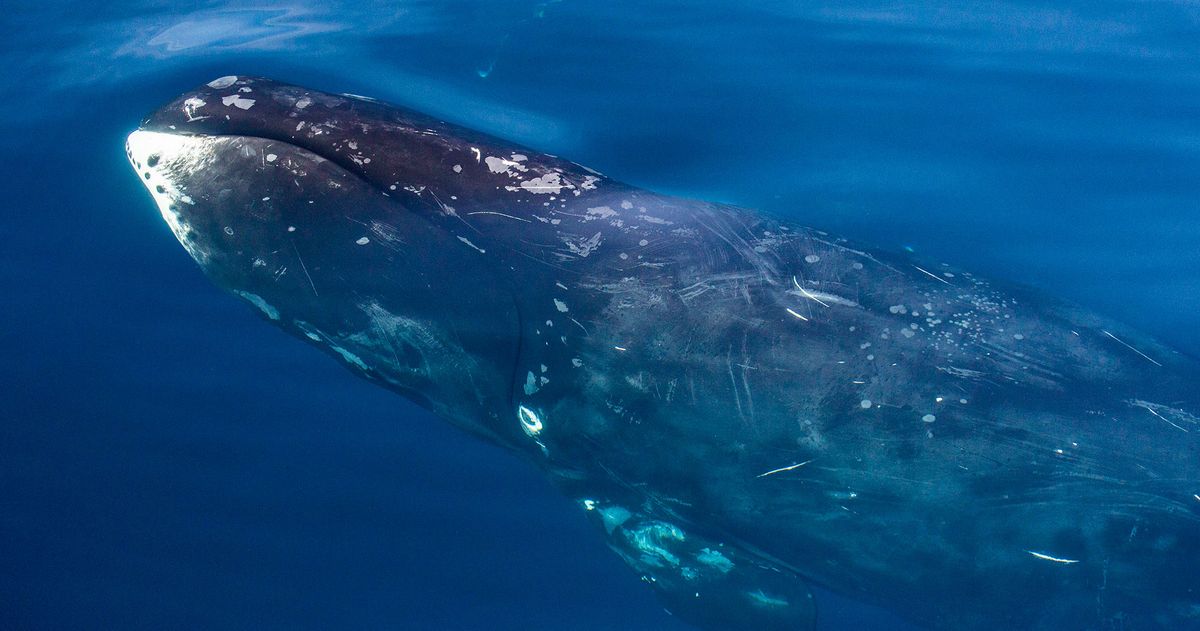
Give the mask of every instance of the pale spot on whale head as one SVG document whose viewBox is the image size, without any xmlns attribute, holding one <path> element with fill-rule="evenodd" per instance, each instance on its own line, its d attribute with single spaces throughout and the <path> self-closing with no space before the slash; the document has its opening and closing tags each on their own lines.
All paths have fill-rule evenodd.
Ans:
<svg viewBox="0 0 1200 631">
<path fill-rule="evenodd" d="M 820 261 L 820 257 L 814 254 L 810 254 L 805 257 L 804 261 L 811 264 L 816 263 Z"/>
<path fill-rule="evenodd" d="M 526 395 L 533 395 L 540 389 L 537 380 L 537 378 L 532 371 L 528 371 L 526 381 L 523 388 Z"/>
<path fill-rule="evenodd" d="M 864 409 L 868 409 L 872 407 L 872 401 L 868 399 L 864 399 L 860 401 L 860 407 Z"/>
<path fill-rule="evenodd" d="M 208 87 L 216 89 L 222 89 L 231 86 L 238 80 L 238 76 L 224 76 L 207 83 Z"/>
<path fill-rule="evenodd" d="M 366 245 L 370 242 L 369 238 L 364 236 L 360 238 L 355 241 L 356 244 L 361 246 Z"/>
<path fill-rule="evenodd" d="M 936 421 L 936 416 L 932 414 L 927 414 L 922 417 L 922 421 L 928 423 L 932 423 Z"/>
<path fill-rule="evenodd" d="M 257 102 L 253 99 L 248 99 L 236 94 L 222 97 L 222 104 L 226 106 L 233 106 L 245 110 L 250 109 Z"/>
</svg>

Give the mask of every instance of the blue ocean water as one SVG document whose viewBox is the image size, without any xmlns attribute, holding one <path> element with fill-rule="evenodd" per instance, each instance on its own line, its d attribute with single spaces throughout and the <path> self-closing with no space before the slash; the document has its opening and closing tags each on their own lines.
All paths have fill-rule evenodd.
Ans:
<svg viewBox="0 0 1200 631">
<path fill-rule="evenodd" d="M 682 629 L 604 546 L 577 510 L 524 463 L 448 428 L 409 402 L 369 385 L 252 316 L 249 308 L 210 285 L 172 236 L 124 160 L 123 138 L 147 112 L 192 86 L 226 74 L 257 74 L 325 90 L 376 96 L 577 161 L 648 189 L 751 206 L 864 241 L 1042 288 L 1129 323 L 1195 356 L 1200 347 L 1200 8 L 1184 2 L 653 2 L 460 2 L 202 3 L 22 3 L 0 14 L 0 157 L 4 207 L 0 231 L 0 629 L 116 628 Z M 912 629 L 883 612 L 822 593 L 822 628 Z"/>
</svg>

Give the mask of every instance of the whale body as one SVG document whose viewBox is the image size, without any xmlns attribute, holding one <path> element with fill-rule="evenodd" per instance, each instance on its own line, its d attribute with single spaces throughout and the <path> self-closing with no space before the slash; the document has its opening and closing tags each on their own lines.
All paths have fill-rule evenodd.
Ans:
<svg viewBox="0 0 1200 631">
<path fill-rule="evenodd" d="M 127 157 L 177 238 L 213 281 L 251 304 L 266 320 L 325 352 L 365 379 L 408 397 L 459 428 L 522 455 L 586 512 L 608 544 L 675 614 L 702 629 L 811 629 L 817 613 L 810 584 L 881 606 L 926 627 L 940 629 L 1200 629 L 1200 369 L 1194 359 L 1072 304 L 944 264 L 883 252 L 755 211 L 661 195 L 622 184 L 585 167 L 372 99 L 330 94 L 260 78 L 230 76 L 189 91 L 150 115 L 127 139 Z"/>
</svg>

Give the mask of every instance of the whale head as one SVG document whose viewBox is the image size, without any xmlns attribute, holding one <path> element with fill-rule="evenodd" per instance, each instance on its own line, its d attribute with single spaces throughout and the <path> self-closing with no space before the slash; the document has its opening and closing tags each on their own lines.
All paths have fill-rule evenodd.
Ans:
<svg viewBox="0 0 1200 631">
<path fill-rule="evenodd" d="M 433 121 L 422 116 L 355 97 L 329 95 L 259 79 L 226 76 L 186 93 L 150 115 L 126 140 L 127 157 L 175 237 L 215 283 L 253 305 L 267 320 L 327 351 L 353 371 L 400 392 L 466 429 L 494 437 L 488 419 L 508 398 L 519 333 L 510 282 L 482 257 L 481 237 L 456 230 L 451 202 L 412 184 L 434 176 L 425 172 L 444 150 L 427 131 Z M 390 164 L 386 180 L 369 165 Z"/>
</svg>

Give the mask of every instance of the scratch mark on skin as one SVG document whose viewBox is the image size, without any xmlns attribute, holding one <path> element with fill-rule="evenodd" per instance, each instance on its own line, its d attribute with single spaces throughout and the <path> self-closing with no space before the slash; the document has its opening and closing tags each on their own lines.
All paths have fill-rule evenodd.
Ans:
<svg viewBox="0 0 1200 631">
<path fill-rule="evenodd" d="M 734 395 L 738 415 L 743 424 L 747 423 L 736 378 L 733 371 L 733 363 L 731 358 L 732 352 L 731 345 L 727 350 L 727 365 L 728 373 Z"/>
<path fill-rule="evenodd" d="M 787 308 L 786 311 L 793 316 L 805 322 L 809 321 L 808 318 L 798 313 L 790 308 Z"/>
<path fill-rule="evenodd" d="M 1156 417 L 1170 425 L 1186 433 L 1191 433 L 1187 429 L 1171 421 L 1161 414 L 1150 405 L 1142 402 L 1133 402 L 1134 406 L 1144 409 Z"/>
<path fill-rule="evenodd" d="M 613 348 L 618 351 L 624 352 L 627 351 L 627 348 L 619 346 L 614 346 Z"/>
<path fill-rule="evenodd" d="M 1029 550 L 1025 551 L 1036 558 L 1062 564 L 1072 564 L 1079 563 L 1078 560 L 1055 557 L 1050 555 Z"/>
<path fill-rule="evenodd" d="M 503 213 L 491 211 L 474 211 L 476 212 L 465 213 L 469 216 L 478 215 L 497 215 L 516 220 L 521 221 L 528 223 L 532 223 L 528 220 Z"/>
<path fill-rule="evenodd" d="M 746 337 L 744 334 L 742 345 L 742 354 L 744 362 L 738 365 L 741 369 L 741 381 L 746 395 L 747 407 L 751 421 L 756 423 L 756 418 L 754 404 L 749 382 L 748 383 L 747 372 L 748 368 L 746 364 L 749 362 L 746 346 Z"/>
<path fill-rule="evenodd" d="M 465 237 L 457 236 L 458 240 L 476 250 L 482 254 L 486 253 L 486 250 L 476 245 Z"/>
<path fill-rule="evenodd" d="M 590 332 L 577 320 L 574 318 L 569 318 L 573 323 L 577 325 L 580 329 L 584 331 L 585 336 L 590 336 Z M 619 347 L 615 347 L 619 350 L 626 350 Z"/>
<path fill-rule="evenodd" d="M 831 305 L 829 305 L 810 293 L 799 284 L 794 274 L 792 279 L 794 286 L 806 297 L 811 299 L 828 308 Z"/>
<path fill-rule="evenodd" d="M 940 277 L 918 266 L 913 265 L 914 268 L 932 278 L 947 285 L 951 285 L 951 283 Z"/>
<path fill-rule="evenodd" d="M 305 264 L 293 241 L 291 244 L 294 251 L 305 275 L 315 296 L 320 297 L 317 291 Z"/>
<path fill-rule="evenodd" d="M 1194 494 L 1193 497 L 1198 501 L 1200 501 L 1200 494 Z"/>
<path fill-rule="evenodd" d="M 1162 367 L 1162 364 L 1147 355 L 1139 350 L 1120 339 L 1107 330 L 1101 330 L 1104 334 L 1131 350 L 1158 367 Z"/>
<path fill-rule="evenodd" d="M 779 468 L 757 475 L 756 478 L 762 478 L 784 472 L 791 471 L 811 463 L 814 461 L 810 459 L 806 461 Z"/>
</svg>

